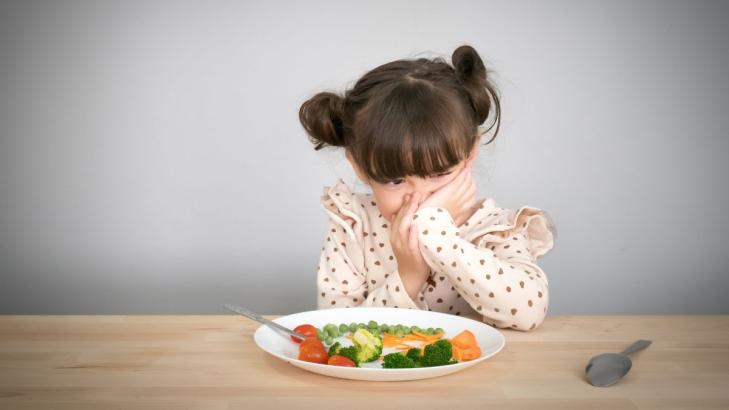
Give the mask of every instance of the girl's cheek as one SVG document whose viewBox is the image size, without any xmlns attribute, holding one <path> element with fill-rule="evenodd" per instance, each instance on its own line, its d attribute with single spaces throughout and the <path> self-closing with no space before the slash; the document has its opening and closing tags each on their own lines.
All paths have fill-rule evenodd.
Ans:
<svg viewBox="0 0 729 410">
<path fill-rule="evenodd" d="M 400 208 L 396 207 L 395 207 L 390 204 L 388 204 L 381 209 L 381 213 L 386 220 L 390 223 L 394 220 L 396 215 Z"/>
<path fill-rule="evenodd" d="M 388 225 L 392 223 L 403 205 L 404 205 L 404 195 L 401 190 L 397 190 L 377 189 L 378 190 L 373 190 L 378 209 L 383 218 L 388 222 Z"/>
</svg>

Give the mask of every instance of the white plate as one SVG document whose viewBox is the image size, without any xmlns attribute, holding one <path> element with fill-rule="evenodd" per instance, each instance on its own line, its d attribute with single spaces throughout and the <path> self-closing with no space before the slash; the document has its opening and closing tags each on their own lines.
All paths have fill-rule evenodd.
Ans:
<svg viewBox="0 0 729 410">
<path fill-rule="evenodd" d="M 329 376 L 356 380 L 387 381 L 415 380 L 440 376 L 456 372 L 477 364 L 498 353 L 505 346 L 505 338 L 498 330 L 482 322 L 455 315 L 422 310 L 378 307 L 358 307 L 354 308 L 337 308 L 303 312 L 276 318 L 275 322 L 292 329 L 301 324 L 310 324 L 320 329 L 328 323 L 366 323 L 373 320 L 380 324 L 399 324 L 424 328 L 443 328 L 446 338 L 452 338 L 465 329 L 470 330 L 475 336 L 479 344 L 482 354 L 478 359 L 447 365 L 431 367 L 400 369 L 385 369 L 381 367 L 382 360 L 365 363 L 359 368 L 346 367 L 314 363 L 298 360 L 299 345 L 283 334 L 264 325 L 259 326 L 254 335 L 255 343 L 266 352 L 293 365 L 309 371 Z M 348 339 L 341 337 L 334 340 L 346 345 L 352 344 Z M 393 348 L 383 348 L 383 355 L 398 351 Z"/>
</svg>

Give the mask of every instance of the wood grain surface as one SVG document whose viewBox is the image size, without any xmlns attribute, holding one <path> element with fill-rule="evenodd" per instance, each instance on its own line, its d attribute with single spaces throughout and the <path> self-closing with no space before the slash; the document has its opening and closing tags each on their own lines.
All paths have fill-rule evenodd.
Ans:
<svg viewBox="0 0 729 410">
<path fill-rule="evenodd" d="M 252 336 L 259 323 L 236 315 L 108 316 L 19 316 L 0 316 L 0 409 L 312 409 L 450 408 L 525 408 L 558 409 L 676 408 L 729 409 L 729 315 L 687 316 L 549 316 L 540 328 L 530 332 L 500 329 L 507 339 L 504 349 L 497 355 L 469 369 L 439 378 L 401 382 L 366 382 L 333 378 L 304 371 L 265 353 L 254 344 Z M 620 383 L 606 388 L 593 387 L 584 380 L 584 368 L 590 357 L 603 352 L 619 352 L 637 339 L 653 340 L 651 347 L 632 355 L 633 369 Z"/>
</svg>

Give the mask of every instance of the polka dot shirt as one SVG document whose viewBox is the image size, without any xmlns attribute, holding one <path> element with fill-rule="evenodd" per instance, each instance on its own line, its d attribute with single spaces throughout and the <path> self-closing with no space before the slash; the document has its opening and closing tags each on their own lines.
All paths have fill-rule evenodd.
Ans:
<svg viewBox="0 0 729 410">
<path fill-rule="evenodd" d="M 437 207 L 419 208 L 414 215 L 413 224 L 417 227 L 420 251 L 430 268 L 430 275 L 414 300 L 408 295 L 398 272 L 397 263 L 389 241 L 390 223 L 381 215 L 371 194 L 353 192 L 340 178 L 334 186 L 324 188 L 321 203 L 330 219 L 317 270 L 318 308 L 369 306 L 420 309 L 462 315 L 481 316 L 484 322 L 496 327 L 529 331 L 539 327 L 546 315 L 549 301 L 547 276 L 535 261 L 553 247 L 556 232 L 549 214 L 537 208 L 525 206 L 515 211 L 498 207 L 492 199 L 486 199 L 466 222 L 458 227 L 447 210 Z"/>
</svg>

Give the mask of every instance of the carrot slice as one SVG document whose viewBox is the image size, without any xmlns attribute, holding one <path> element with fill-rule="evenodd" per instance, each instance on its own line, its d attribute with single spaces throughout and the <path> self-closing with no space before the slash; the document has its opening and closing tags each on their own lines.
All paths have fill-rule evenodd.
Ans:
<svg viewBox="0 0 729 410">
<path fill-rule="evenodd" d="M 453 355 L 454 360 L 462 361 L 460 360 L 466 361 L 475 359 L 481 356 L 481 350 L 473 333 L 468 330 L 464 330 L 451 340 Z"/>
<path fill-rule="evenodd" d="M 457 345 L 461 347 L 473 346 L 477 346 L 477 342 L 475 337 L 472 332 L 466 329 L 451 339 L 451 343 Z"/>
<path fill-rule="evenodd" d="M 464 361 L 467 361 L 479 358 L 481 356 L 481 352 L 479 348 L 476 346 L 477 347 L 473 347 L 466 349 L 462 349 L 458 348 L 460 352 L 461 359 Z"/>
<path fill-rule="evenodd" d="M 425 340 L 433 340 L 441 338 L 443 336 L 443 332 L 439 332 L 439 333 L 433 335 L 429 335 L 421 332 L 416 331 L 412 331 L 413 334 Z"/>
<path fill-rule="evenodd" d="M 458 347 L 454 345 L 452 345 L 452 358 L 457 361 L 461 361 L 462 359 L 461 353 L 461 349 Z"/>
</svg>

